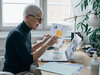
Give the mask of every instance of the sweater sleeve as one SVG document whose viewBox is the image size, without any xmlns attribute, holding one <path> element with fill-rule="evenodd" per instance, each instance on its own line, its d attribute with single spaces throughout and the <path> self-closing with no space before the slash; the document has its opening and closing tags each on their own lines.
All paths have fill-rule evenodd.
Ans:
<svg viewBox="0 0 100 75">
<path fill-rule="evenodd" d="M 24 39 L 23 38 L 23 37 L 20 32 L 17 31 L 13 33 L 12 39 L 12 43 L 16 50 L 16 51 L 19 55 L 22 60 L 27 64 L 32 64 L 33 62 L 33 57 L 26 46 L 26 43 Z"/>
</svg>

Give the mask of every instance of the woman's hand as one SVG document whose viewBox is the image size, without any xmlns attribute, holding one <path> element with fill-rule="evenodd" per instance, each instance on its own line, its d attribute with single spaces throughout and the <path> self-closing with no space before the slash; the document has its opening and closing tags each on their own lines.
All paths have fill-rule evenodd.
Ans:
<svg viewBox="0 0 100 75">
<path fill-rule="evenodd" d="M 56 36 L 54 36 L 50 38 L 50 41 L 49 39 L 46 45 L 48 46 L 51 46 L 55 44 L 56 43 L 58 43 L 58 37 Z"/>
<path fill-rule="evenodd" d="M 42 42 L 44 43 L 52 36 L 49 35 L 44 35 Z"/>
</svg>

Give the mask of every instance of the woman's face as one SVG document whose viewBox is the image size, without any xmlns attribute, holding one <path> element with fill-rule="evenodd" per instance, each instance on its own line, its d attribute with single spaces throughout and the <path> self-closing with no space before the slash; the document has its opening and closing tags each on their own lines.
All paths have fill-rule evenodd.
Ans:
<svg viewBox="0 0 100 75">
<path fill-rule="evenodd" d="M 38 28 L 39 24 L 41 24 L 43 19 L 42 18 L 42 14 L 40 14 L 36 16 L 29 14 L 28 17 L 29 15 L 28 23 L 30 28 L 33 28 L 31 29 L 36 30 Z"/>
</svg>

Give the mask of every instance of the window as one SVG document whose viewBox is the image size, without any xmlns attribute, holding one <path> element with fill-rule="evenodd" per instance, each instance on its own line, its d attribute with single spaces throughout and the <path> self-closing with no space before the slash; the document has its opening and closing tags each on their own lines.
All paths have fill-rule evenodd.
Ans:
<svg viewBox="0 0 100 75">
<path fill-rule="evenodd" d="M 69 18 L 71 14 L 71 0 L 0 0 L 0 29 L 8 30 L 7 29 L 7 28 L 10 29 L 8 28 L 12 29 L 10 28 L 14 27 L 20 23 L 23 19 L 23 9 L 24 9 L 26 5 L 30 4 L 34 4 L 34 3 L 38 5 L 40 5 L 40 7 L 42 7 L 44 14 L 43 19 L 44 17 L 44 21 L 43 24 L 40 25 L 39 30 L 43 30 L 42 31 L 50 29 L 50 28 L 53 23 L 57 23 L 66 24 L 67 28 L 68 28 L 68 32 L 69 32 L 73 31 L 72 26 L 74 25 L 70 25 L 70 21 L 65 22 L 64 20 L 65 18 Z"/>
<path fill-rule="evenodd" d="M 47 0 L 47 12 L 46 17 L 47 15 L 47 21 L 46 19 L 47 23 L 46 25 L 48 25 L 46 27 L 48 28 L 49 27 L 54 23 L 58 23 L 66 25 L 68 29 L 67 36 L 69 32 L 69 35 L 72 30 L 73 32 L 73 24 L 71 24 L 71 21 L 69 21 L 65 22 L 64 19 L 69 18 L 70 18 L 71 14 L 71 0 Z"/>
<path fill-rule="evenodd" d="M 48 0 L 47 5 L 47 21 L 49 24 L 47 25 L 51 26 L 53 22 L 54 23 L 65 23 L 64 19 L 67 18 L 71 17 L 70 16 L 70 0 Z M 50 23 L 51 23 L 51 24 L 50 25 Z"/>
<path fill-rule="evenodd" d="M 17 23 L 20 23 L 23 19 L 23 11 L 24 7 L 28 4 L 34 3 L 37 1 L 35 0 L 2 0 L 2 13 L 3 17 L 2 15 L 3 21 L 2 19 L 3 27 L 11 27 L 12 26 L 13 27 L 17 25 L 19 24 Z"/>
</svg>

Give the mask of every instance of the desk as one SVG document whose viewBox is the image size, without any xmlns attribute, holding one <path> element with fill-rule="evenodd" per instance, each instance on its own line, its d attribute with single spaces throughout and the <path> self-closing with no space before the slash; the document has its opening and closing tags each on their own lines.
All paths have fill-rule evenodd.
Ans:
<svg viewBox="0 0 100 75">
<path fill-rule="evenodd" d="M 72 74 L 75 75 L 90 75 L 90 73 L 89 69 L 86 68 L 90 65 L 91 57 L 88 56 L 88 55 L 81 51 L 76 51 L 74 54 L 79 56 L 82 62 L 77 64 L 84 64 L 84 66 L 81 72 L 79 73 L 81 74 Z M 56 74 L 48 72 L 42 71 L 42 75 L 59 75 L 57 74 Z M 39 65 L 42 65 L 46 63 L 47 62 L 39 62 Z M 98 57 L 99 63 L 100 61 L 100 57 Z"/>
</svg>

